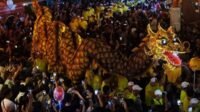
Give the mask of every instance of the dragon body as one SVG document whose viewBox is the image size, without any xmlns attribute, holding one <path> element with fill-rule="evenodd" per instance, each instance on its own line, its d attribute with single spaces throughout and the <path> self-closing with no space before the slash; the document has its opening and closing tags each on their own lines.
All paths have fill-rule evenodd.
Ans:
<svg viewBox="0 0 200 112">
<path fill-rule="evenodd" d="M 180 42 L 174 43 L 175 34 L 170 29 L 166 31 L 160 27 L 158 32 L 156 33 L 153 32 L 150 27 L 147 28 L 148 32 L 147 37 L 143 40 L 139 46 L 134 49 L 132 54 L 128 57 L 117 52 L 112 49 L 104 40 L 91 38 L 82 39 L 82 41 L 76 46 L 73 39 L 72 34 L 72 30 L 63 23 L 58 21 L 53 21 L 50 11 L 47 7 L 42 7 L 34 0 L 33 4 L 37 18 L 35 22 L 33 35 L 32 50 L 32 54 L 40 52 L 42 58 L 46 60 L 48 64 L 50 70 L 54 72 L 63 71 L 66 73 L 71 80 L 76 81 L 81 79 L 85 77 L 86 69 L 91 65 L 91 60 L 95 60 L 98 64 L 109 72 L 124 75 L 130 79 L 134 78 L 141 75 L 141 73 L 145 71 L 152 62 L 154 60 L 162 59 L 166 60 L 168 66 L 173 67 L 178 67 L 182 64 L 178 56 L 174 56 L 172 52 L 179 50 L 174 47 L 182 48 Z M 162 45 L 163 35 L 169 43 Z M 76 23 L 78 27 L 80 23 Z"/>
</svg>

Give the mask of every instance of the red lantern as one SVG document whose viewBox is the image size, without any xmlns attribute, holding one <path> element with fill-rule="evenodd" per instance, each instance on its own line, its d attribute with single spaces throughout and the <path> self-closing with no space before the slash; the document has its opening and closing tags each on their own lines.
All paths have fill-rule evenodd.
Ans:
<svg viewBox="0 0 200 112">
<path fill-rule="evenodd" d="M 54 90 L 53 96 L 54 94 L 54 99 L 59 102 L 61 102 L 64 98 L 64 90 L 61 86 L 57 86 Z"/>
</svg>

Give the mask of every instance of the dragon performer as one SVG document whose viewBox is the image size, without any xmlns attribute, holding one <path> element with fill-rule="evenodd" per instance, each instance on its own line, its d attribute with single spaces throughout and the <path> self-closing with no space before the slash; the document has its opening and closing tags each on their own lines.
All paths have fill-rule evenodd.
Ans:
<svg viewBox="0 0 200 112">
<path fill-rule="evenodd" d="M 98 64 L 109 72 L 114 73 L 121 74 L 125 76 L 130 80 L 141 75 L 141 73 L 147 69 L 154 61 L 161 59 L 167 62 L 165 65 L 171 68 L 181 67 L 181 59 L 177 55 L 180 51 L 184 51 L 183 43 L 177 38 L 171 27 L 167 30 L 164 30 L 159 24 L 157 33 L 152 31 L 150 25 L 147 26 L 148 35 L 146 36 L 138 47 L 134 48 L 132 55 L 128 57 L 119 53 L 115 51 L 103 40 L 95 38 L 88 38 L 82 39 L 79 44 L 75 44 L 70 28 L 63 23 L 59 21 L 53 21 L 52 18 L 51 12 L 48 8 L 44 6 L 40 6 L 36 0 L 33 0 L 33 7 L 37 18 L 34 25 L 34 29 L 32 43 L 32 55 L 39 53 L 42 58 L 46 60 L 50 71 L 57 72 L 61 71 L 65 72 L 70 79 L 74 81 L 78 81 L 85 77 L 86 69 L 91 65 L 91 60 L 95 60 Z M 79 21 L 79 18 L 76 18 L 76 28 L 81 28 L 81 21 Z"/>
</svg>

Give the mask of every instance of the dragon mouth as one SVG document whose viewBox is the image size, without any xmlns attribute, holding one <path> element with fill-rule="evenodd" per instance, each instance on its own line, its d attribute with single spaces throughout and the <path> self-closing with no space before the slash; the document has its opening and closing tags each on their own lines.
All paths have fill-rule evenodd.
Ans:
<svg viewBox="0 0 200 112">
<path fill-rule="evenodd" d="M 166 58 L 169 63 L 175 66 L 181 66 L 182 62 L 178 55 L 176 53 L 168 51 L 166 51 L 162 54 L 164 54 Z"/>
</svg>

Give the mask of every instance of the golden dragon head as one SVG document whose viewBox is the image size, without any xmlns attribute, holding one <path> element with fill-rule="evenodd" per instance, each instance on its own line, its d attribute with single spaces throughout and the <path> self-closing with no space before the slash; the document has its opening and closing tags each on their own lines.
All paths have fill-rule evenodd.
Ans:
<svg viewBox="0 0 200 112">
<path fill-rule="evenodd" d="M 147 49 L 145 49 L 145 53 L 153 57 L 153 60 L 160 60 L 160 59 L 166 62 L 165 66 L 166 65 L 171 68 L 173 68 L 181 66 L 182 62 L 178 55 L 178 54 L 187 52 L 186 51 L 185 47 L 187 43 L 188 45 L 186 46 L 188 46 L 187 50 L 188 50 L 190 45 L 189 44 L 188 42 L 183 42 L 183 44 L 173 31 L 173 28 L 171 27 L 170 26 L 167 30 L 163 29 L 159 24 L 158 26 L 158 30 L 157 32 L 153 32 L 153 31 L 151 28 L 150 23 L 147 27 L 148 37 L 147 45 Z"/>
</svg>

